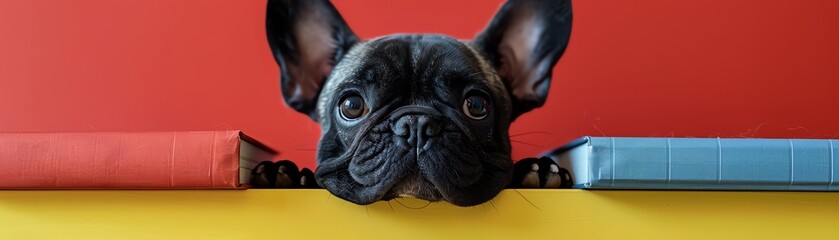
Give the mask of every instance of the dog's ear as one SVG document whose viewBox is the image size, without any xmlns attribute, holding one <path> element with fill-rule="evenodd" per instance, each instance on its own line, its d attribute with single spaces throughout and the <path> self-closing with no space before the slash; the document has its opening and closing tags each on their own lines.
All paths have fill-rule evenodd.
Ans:
<svg viewBox="0 0 839 240">
<path fill-rule="evenodd" d="M 499 10 L 484 31 L 479 34 L 474 41 L 475 46 L 489 59 L 507 86 L 514 106 L 511 119 L 515 119 L 520 115 L 544 104 L 546 100 L 549 89 L 553 67 L 564 52 L 569 41 L 572 23 L 572 12 L 570 0 L 509 0 Z"/>
<path fill-rule="evenodd" d="M 309 115 L 313 120 L 317 121 L 315 105 L 322 86 L 334 67 L 351 47 L 359 41 L 357 37 L 351 30 L 333 5 L 326 0 L 269 0 L 267 7 L 266 24 L 267 36 L 273 55 L 281 70 L 281 85 L 283 97 L 287 105 L 299 112 Z"/>
</svg>

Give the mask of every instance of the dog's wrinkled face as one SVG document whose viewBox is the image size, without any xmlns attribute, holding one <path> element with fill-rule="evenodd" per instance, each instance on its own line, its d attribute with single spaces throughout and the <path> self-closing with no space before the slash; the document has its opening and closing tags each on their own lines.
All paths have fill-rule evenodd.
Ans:
<svg viewBox="0 0 839 240">
<path fill-rule="evenodd" d="M 319 117 L 324 134 L 319 145 L 319 161 L 316 177 L 322 185 L 340 196 L 357 203 L 370 203 L 377 200 L 409 195 L 431 200 L 445 199 L 460 205 L 476 204 L 488 200 L 509 183 L 512 173 L 512 164 L 507 130 L 509 126 L 510 100 L 503 84 L 499 78 L 469 45 L 448 37 L 435 35 L 405 35 L 384 37 L 359 44 L 337 66 L 320 95 L 318 105 Z"/>
<path fill-rule="evenodd" d="M 485 31 L 470 43 L 441 35 L 392 35 L 365 41 L 358 40 L 331 4 L 325 1 L 271 0 L 268 6 L 267 24 L 268 36 L 274 55 L 281 67 L 283 95 L 288 105 L 319 122 L 323 131 L 319 145 L 315 178 L 320 185 L 339 197 L 358 204 L 367 204 L 402 196 L 411 196 L 435 201 L 444 200 L 463 206 L 479 204 L 489 200 L 510 183 L 513 167 L 508 129 L 511 121 L 519 115 L 543 104 L 547 95 L 552 68 L 564 50 L 570 33 L 570 5 L 569 1 L 535 0 L 511 1 L 504 5 Z"/>
</svg>

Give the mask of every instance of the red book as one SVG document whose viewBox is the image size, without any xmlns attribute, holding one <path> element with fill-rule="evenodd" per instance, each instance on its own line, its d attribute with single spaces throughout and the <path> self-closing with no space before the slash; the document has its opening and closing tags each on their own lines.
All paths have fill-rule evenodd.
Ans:
<svg viewBox="0 0 839 240">
<path fill-rule="evenodd" d="M 0 133 L 0 189 L 239 189 L 248 183 L 250 171 L 258 162 L 272 159 L 277 152 L 238 131 L 207 131 L 203 132 L 147 132 L 137 133 L 119 132 L 97 133 Z"/>
</svg>

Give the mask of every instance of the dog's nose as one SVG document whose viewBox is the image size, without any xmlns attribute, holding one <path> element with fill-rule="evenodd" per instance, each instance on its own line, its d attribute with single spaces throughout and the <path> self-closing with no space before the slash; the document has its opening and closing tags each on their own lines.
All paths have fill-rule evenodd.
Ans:
<svg viewBox="0 0 839 240">
<path fill-rule="evenodd" d="M 418 134 L 415 136 L 424 138 L 436 136 L 440 131 L 441 128 L 437 120 L 431 117 L 423 115 L 406 115 L 401 117 L 391 125 L 393 133 L 399 136 L 410 136 L 410 134 Z"/>
<path fill-rule="evenodd" d="M 405 140 L 406 140 L 408 145 L 423 149 L 427 147 L 425 145 L 431 137 L 438 135 L 441 130 L 441 127 L 438 120 L 433 117 L 425 115 L 418 115 L 408 114 L 410 115 L 405 115 L 399 118 L 391 125 L 392 131 L 395 135 L 400 136 Z"/>
<path fill-rule="evenodd" d="M 440 133 L 442 127 L 441 123 L 442 117 L 438 110 L 428 106 L 410 105 L 398 108 L 391 113 L 390 122 L 391 131 L 399 138 L 396 138 L 398 144 L 407 149 L 412 147 L 417 149 L 417 154 L 430 147 L 429 142 L 432 138 Z"/>
</svg>

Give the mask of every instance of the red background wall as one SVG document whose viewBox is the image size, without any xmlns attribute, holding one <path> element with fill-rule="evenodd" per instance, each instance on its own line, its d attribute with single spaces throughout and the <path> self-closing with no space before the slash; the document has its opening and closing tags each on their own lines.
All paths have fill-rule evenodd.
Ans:
<svg viewBox="0 0 839 240">
<path fill-rule="evenodd" d="M 839 138 L 839 116 L 836 96 L 839 85 L 839 0 L 804 0 L 800 1 L 738 0 L 675 1 L 669 0 L 578 0 L 574 2 L 575 24 L 569 49 L 556 68 L 548 104 L 522 117 L 513 126 L 514 158 L 529 156 L 583 135 L 638 136 Z M 206 130 L 241 129 L 283 152 L 282 156 L 312 167 L 319 127 L 304 116 L 285 107 L 279 93 L 278 68 L 269 54 L 264 34 L 264 1 L 162 0 L 113 1 L 103 0 L 49 1 L 0 0 L 0 132 Z M 334 2 L 356 32 L 364 38 L 399 32 L 438 32 L 469 39 L 491 18 L 501 1 L 404 0 L 338 0 Z"/>
</svg>

